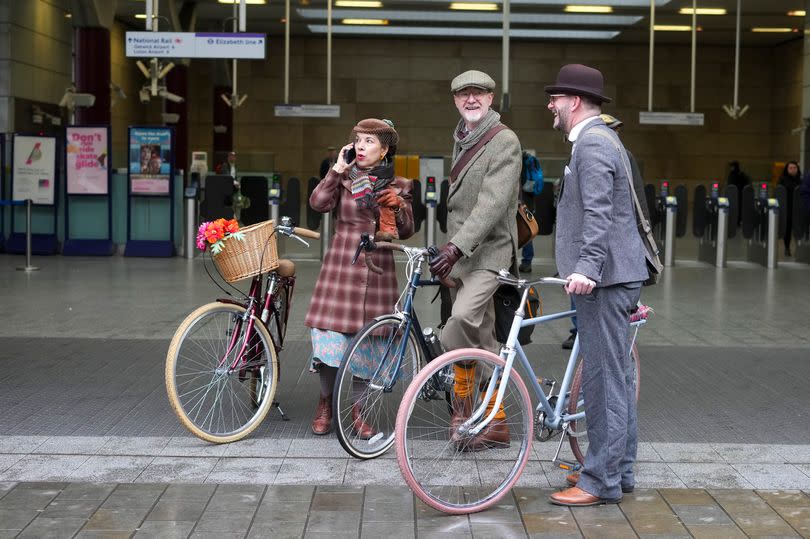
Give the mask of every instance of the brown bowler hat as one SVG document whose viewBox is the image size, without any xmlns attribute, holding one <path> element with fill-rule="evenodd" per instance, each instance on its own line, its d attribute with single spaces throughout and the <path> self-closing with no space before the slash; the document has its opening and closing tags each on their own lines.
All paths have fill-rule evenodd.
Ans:
<svg viewBox="0 0 810 539">
<path fill-rule="evenodd" d="M 545 92 L 549 94 L 557 94 L 582 95 L 590 97 L 602 102 L 611 102 L 610 98 L 603 95 L 604 89 L 604 81 L 602 73 L 598 70 L 581 64 L 567 64 L 560 69 L 555 83 L 545 87 Z"/>
</svg>

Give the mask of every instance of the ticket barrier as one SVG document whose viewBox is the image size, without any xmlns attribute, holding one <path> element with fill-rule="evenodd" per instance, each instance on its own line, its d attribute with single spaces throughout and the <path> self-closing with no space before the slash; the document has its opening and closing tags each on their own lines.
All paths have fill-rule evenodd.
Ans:
<svg viewBox="0 0 810 539">
<path fill-rule="evenodd" d="M 220 218 L 233 219 L 232 199 L 234 192 L 234 179 L 229 175 L 207 175 L 205 179 L 205 184 L 204 195 L 200 205 L 200 217 L 202 221 L 209 221 Z"/>
<path fill-rule="evenodd" d="M 754 186 L 748 185 L 743 188 L 741 207 L 743 236 L 748 240 L 747 253 L 748 260 L 762 265 L 770 269 L 776 268 L 778 264 L 778 240 L 784 232 L 783 227 L 780 234 L 780 208 L 784 206 L 786 192 L 783 186 L 778 186 L 774 191 L 774 197 L 769 197 L 768 183 L 761 182 Z"/>
<path fill-rule="evenodd" d="M 278 222 L 280 211 L 280 203 L 282 195 L 281 180 L 280 174 L 274 173 L 272 177 L 271 183 L 267 192 L 268 194 L 268 204 L 270 213 L 270 217 L 276 224 Z"/>
<path fill-rule="evenodd" d="M 666 267 L 674 265 L 675 245 L 675 239 L 685 236 L 686 226 L 686 187 L 682 185 L 677 186 L 671 195 L 669 181 L 662 181 L 659 193 L 654 202 L 648 209 L 658 217 L 652 227 L 655 234 L 660 251 L 663 255 L 663 262 Z"/>
<path fill-rule="evenodd" d="M 794 255 L 794 261 L 810 264 L 810 209 L 806 205 L 800 194 L 801 186 L 795 189 L 793 196 L 793 233 L 796 240 L 796 245 Z"/>
<path fill-rule="evenodd" d="M 441 198 L 437 190 L 436 178 L 433 176 L 428 176 L 425 181 L 425 227 L 425 245 L 432 246 L 436 244 L 436 225 L 438 221 L 437 209 Z M 446 232 L 446 194 L 445 192 L 444 201 L 443 224 L 439 223 L 443 232 Z M 441 185 L 447 185 L 446 180 Z"/>
<path fill-rule="evenodd" d="M 236 204 L 233 210 L 240 209 L 238 221 L 245 226 L 258 223 L 263 222 L 269 219 L 269 213 L 268 206 L 263 203 L 268 191 L 268 179 L 264 176 L 244 176 L 240 178 L 240 189 L 234 195 Z M 239 196 L 242 197 L 240 201 Z"/>
<path fill-rule="evenodd" d="M 282 187 L 282 194 L 279 206 L 281 215 L 289 217 L 297 227 L 300 222 L 300 196 L 301 192 L 300 187 L 300 180 L 296 177 L 290 177 L 286 183 L 286 187 Z"/>
<path fill-rule="evenodd" d="M 426 215 L 426 207 L 422 193 L 422 182 L 415 178 L 412 182 L 412 209 L 414 224 L 414 233 L 419 232 Z"/>
<path fill-rule="evenodd" d="M 727 266 L 727 240 L 736 236 L 736 212 L 732 208 L 736 207 L 737 195 L 737 188 L 733 185 L 727 186 L 724 195 L 720 194 L 719 183 L 715 182 L 711 184 L 711 191 L 707 194 L 705 186 L 700 185 L 695 189 L 693 204 L 693 233 L 695 237 L 699 238 L 698 259 L 721 268 Z"/>
</svg>

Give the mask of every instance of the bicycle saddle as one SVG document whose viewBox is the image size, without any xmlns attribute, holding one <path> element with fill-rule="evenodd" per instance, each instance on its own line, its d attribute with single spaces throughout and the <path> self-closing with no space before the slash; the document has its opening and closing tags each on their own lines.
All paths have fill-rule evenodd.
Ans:
<svg viewBox="0 0 810 539">
<path fill-rule="evenodd" d="M 288 259 L 279 259 L 279 265 L 276 270 L 278 274 L 282 277 L 291 277 L 295 275 L 295 263 Z"/>
</svg>

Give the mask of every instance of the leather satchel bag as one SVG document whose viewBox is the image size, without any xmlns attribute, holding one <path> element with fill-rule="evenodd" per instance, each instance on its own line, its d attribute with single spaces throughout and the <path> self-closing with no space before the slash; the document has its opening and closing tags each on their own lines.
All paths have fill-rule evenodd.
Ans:
<svg viewBox="0 0 810 539">
<path fill-rule="evenodd" d="M 539 224 L 533 213 L 523 201 L 518 200 L 518 206 L 516 220 L 517 224 L 518 242 L 518 247 L 521 248 L 531 242 L 539 233 Z"/>
<path fill-rule="evenodd" d="M 618 152 L 624 166 L 629 182 L 630 191 L 634 204 L 637 225 L 642 242 L 645 248 L 645 256 L 649 278 L 643 284 L 643 286 L 648 286 L 656 284 L 659 280 L 664 267 L 659 256 L 659 251 L 655 238 L 648 220 L 645 218 L 633 184 L 633 178 L 631 170 L 628 164 L 627 154 L 621 146 L 611 137 L 606 133 L 599 129 L 588 129 L 588 131 L 610 140 Z"/>
<path fill-rule="evenodd" d="M 518 233 L 518 247 L 521 248 L 533 240 L 539 231 L 539 225 L 532 211 L 518 198 L 518 208 L 516 216 L 517 229 Z M 473 157 L 500 131 L 507 128 L 504 124 L 499 123 L 484 134 L 481 139 L 462 156 L 452 169 L 450 175 L 450 183 L 454 182 L 459 174 Z"/>
</svg>

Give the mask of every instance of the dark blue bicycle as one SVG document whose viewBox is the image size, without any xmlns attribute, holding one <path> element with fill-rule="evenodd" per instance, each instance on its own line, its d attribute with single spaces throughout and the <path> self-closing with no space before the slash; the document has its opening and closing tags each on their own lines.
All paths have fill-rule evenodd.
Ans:
<svg viewBox="0 0 810 539">
<path fill-rule="evenodd" d="M 394 429 L 398 408 L 403 394 L 414 377 L 425 364 L 442 353 L 438 339 L 431 328 L 422 329 L 413 303 L 417 289 L 424 286 L 436 286 L 441 283 L 434 279 L 422 279 L 423 266 L 436 252 L 435 247 L 415 248 L 384 242 L 375 242 L 365 233 L 361 238 L 353 263 L 357 260 L 361 253 L 380 249 L 404 252 L 408 258 L 406 266 L 406 284 L 391 314 L 378 317 L 366 324 L 353 338 L 344 356 L 337 374 L 333 396 L 335 430 L 342 446 L 351 455 L 360 459 L 370 459 L 380 456 L 394 444 Z M 375 266 L 370 256 L 363 256 L 369 269 L 378 273 L 383 270 Z"/>
</svg>

